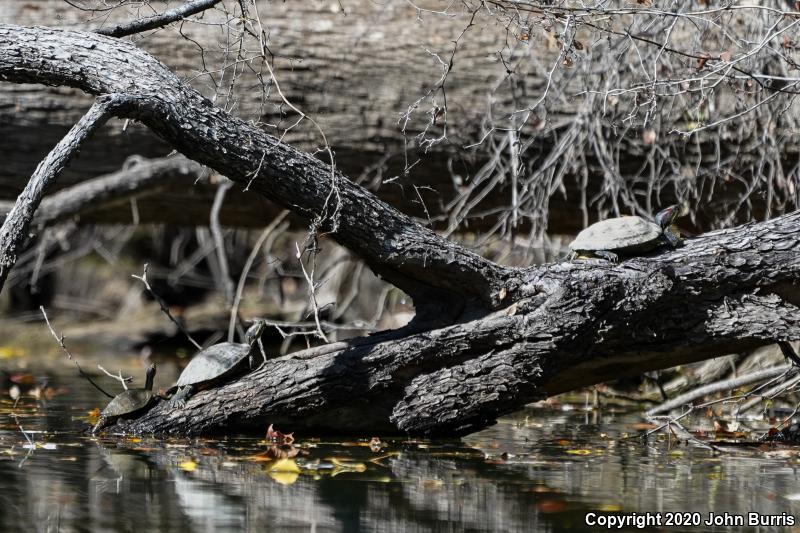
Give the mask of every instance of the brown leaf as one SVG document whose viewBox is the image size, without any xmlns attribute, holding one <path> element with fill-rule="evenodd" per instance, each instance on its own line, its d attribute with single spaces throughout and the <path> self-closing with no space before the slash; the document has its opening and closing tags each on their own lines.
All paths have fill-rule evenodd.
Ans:
<svg viewBox="0 0 800 533">
<path fill-rule="evenodd" d="M 289 459 L 298 455 L 299 449 L 290 444 L 288 445 L 270 445 L 267 450 L 261 453 L 248 457 L 247 460 L 254 462 L 268 462 L 280 459 Z"/>
<path fill-rule="evenodd" d="M 697 63 L 698 63 L 697 69 L 699 70 L 703 69 L 707 62 L 709 58 L 709 55 L 703 51 L 697 59 Z"/>
<path fill-rule="evenodd" d="M 720 60 L 727 62 L 731 61 L 732 55 L 730 51 L 725 51 L 720 54 Z"/>
<path fill-rule="evenodd" d="M 267 441 L 275 442 L 279 444 L 292 444 L 294 441 L 293 433 L 285 434 L 279 431 L 274 429 L 271 423 L 267 430 L 266 437 Z"/>
</svg>

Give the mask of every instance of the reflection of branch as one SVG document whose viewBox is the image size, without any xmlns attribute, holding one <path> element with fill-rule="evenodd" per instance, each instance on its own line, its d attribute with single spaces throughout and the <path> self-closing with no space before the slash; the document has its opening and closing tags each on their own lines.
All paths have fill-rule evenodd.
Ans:
<svg viewBox="0 0 800 533">
<path fill-rule="evenodd" d="M 63 333 L 62 335 L 57 335 L 50 323 L 43 306 L 39 306 L 48 327 L 51 333 L 58 343 L 62 350 L 75 365 L 80 375 L 89 381 L 89 383 L 95 387 L 99 391 L 108 397 L 113 398 L 114 396 L 108 393 L 93 381 L 82 369 L 77 361 L 65 346 Z"/>
<path fill-rule="evenodd" d="M 192 0 L 181 6 L 170 11 L 107 28 L 102 28 L 95 30 L 96 33 L 113 37 L 122 37 L 165 26 L 171 23 L 201 12 L 212 7 L 222 0 Z"/>
<path fill-rule="evenodd" d="M 180 322 L 172 315 L 163 299 L 156 293 L 152 289 L 147 279 L 148 264 L 145 263 L 142 276 L 131 275 L 137 279 L 138 279 L 144 283 L 146 289 L 158 303 L 161 309 L 167 316 L 197 349 L 203 349 L 201 345 L 195 341 L 189 333 Z"/>
</svg>

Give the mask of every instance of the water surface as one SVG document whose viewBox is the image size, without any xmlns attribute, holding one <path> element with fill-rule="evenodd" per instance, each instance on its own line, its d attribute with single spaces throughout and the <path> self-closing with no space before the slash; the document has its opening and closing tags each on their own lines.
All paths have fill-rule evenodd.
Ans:
<svg viewBox="0 0 800 533">
<path fill-rule="evenodd" d="M 459 440 L 423 440 L 382 438 L 379 446 L 367 436 L 350 441 L 298 438 L 293 446 L 273 447 L 261 438 L 193 439 L 159 439 L 85 435 L 91 410 L 104 405 L 103 397 L 75 375 L 73 368 L 62 362 L 42 371 L 27 369 L 36 383 L 18 387 L 23 394 L 15 405 L 9 394 L 7 381 L 0 402 L 0 531 L 395 531 L 399 532 L 478 531 L 598 531 L 585 525 L 586 513 L 693 511 L 704 513 L 800 513 L 800 477 L 797 458 L 791 450 L 772 451 L 739 447 L 720 454 L 672 442 L 666 437 L 642 440 L 638 414 L 608 407 L 590 411 L 558 405 L 533 407 L 503 419 L 493 427 Z M 167 384 L 178 370 L 161 364 L 159 385 Z M 47 399 L 31 396 L 43 378 L 47 378 Z M 710 527 L 662 528 L 671 531 L 703 531 Z M 749 531 L 753 528 L 719 528 L 715 531 Z M 140 375 L 142 363 L 128 362 Z M 787 530 L 765 526 L 761 531 Z"/>
</svg>

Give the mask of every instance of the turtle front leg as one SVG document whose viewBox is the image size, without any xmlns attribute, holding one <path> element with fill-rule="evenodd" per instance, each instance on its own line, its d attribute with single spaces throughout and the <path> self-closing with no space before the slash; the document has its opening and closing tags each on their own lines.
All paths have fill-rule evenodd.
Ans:
<svg viewBox="0 0 800 533">
<path fill-rule="evenodd" d="M 181 408 L 185 407 L 187 401 L 194 391 L 194 387 L 191 385 L 186 385 L 188 386 L 179 387 L 178 391 L 175 393 L 169 401 L 168 404 L 171 408 Z"/>
<path fill-rule="evenodd" d="M 680 235 L 676 230 L 670 228 L 666 228 L 663 233 L 665 238 L 670 245 L 675 248 L 681 246 L 682 242 Z"/>
<path fill-rule="evenodd" d="M 614 263 L 619 263 L 619 256 L 615 253 L 610 251 L 604 250 L 596 250 L 592 252 L 596 256 L 607 260 Z"/>
</svg>

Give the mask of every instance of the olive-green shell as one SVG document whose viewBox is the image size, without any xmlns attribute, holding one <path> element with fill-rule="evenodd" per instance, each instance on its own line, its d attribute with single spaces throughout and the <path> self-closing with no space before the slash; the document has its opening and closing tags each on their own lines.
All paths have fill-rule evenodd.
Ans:
<svg viewBox="0 0 800 533">
<path fill-rule="evenodd" d="M 251 346 L 247 344 L 226 342 L 211 346 L 197 353 L 188 364 L 179 377 L 176 385 L 180 387 L 208 382 L 222 377 L 236 369 L 246 360 L 251 350 Z"/>
<path fill-rule="evenodd" d="M 131 389 L 123 392 L 114 397 L 104 409 L 99 417 L 105 419 L 114 417 L 118 417 L 134 413 L 148 406 L 155 397 L 152 391 L 141 389 Z"/>
<path fill-rule="evenodd" d="M 574 251 L 594 251 L 598 250 L 615 251 L 645 251 L 654 248 L 663 243 L 661 228 L 656 224 L 637 216 L 624 216 L 624 217 L 609 219 L 593 224 L 581 231 L 569 246 Z"/>
</svg>

